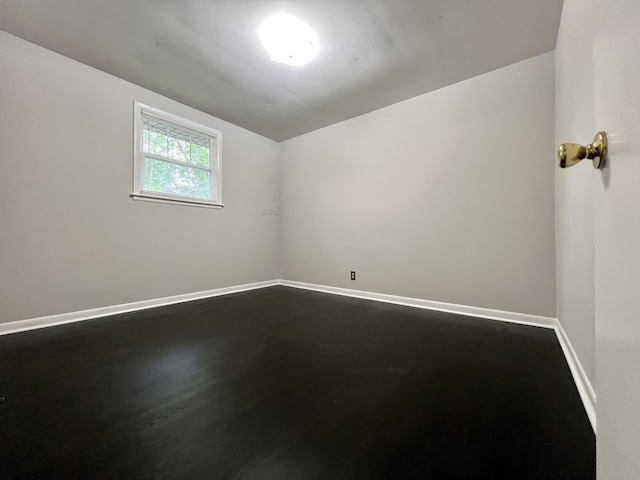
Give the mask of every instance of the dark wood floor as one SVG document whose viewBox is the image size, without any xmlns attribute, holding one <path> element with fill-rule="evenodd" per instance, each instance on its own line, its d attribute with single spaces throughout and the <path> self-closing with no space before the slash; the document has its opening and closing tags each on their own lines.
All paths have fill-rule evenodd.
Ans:
<svg viewBox="0 0 640 480">
<path fill-rule="evenodd" d="M 553 331 L 281 287 L 275 287 L 90 321 L 0 337 L 0 433 L 0 478 L 127 479 L 589 479 L 595 478 L 595 438 Z"/>
</svg>

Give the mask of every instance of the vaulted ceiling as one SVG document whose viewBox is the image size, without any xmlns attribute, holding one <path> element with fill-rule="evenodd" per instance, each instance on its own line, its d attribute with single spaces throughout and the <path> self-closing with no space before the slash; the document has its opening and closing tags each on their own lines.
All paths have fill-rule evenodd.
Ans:
<svg viewBox="0 0 640 480">
<path fill-rule="evenodd" d="M 180 0 L 0 0 L 0 29 L 275 140 L 284 140 L 555 49 L 562 0 Z M 272 62 L 259 41 L 258 28 L 267 16 L 283 11 L 296 16 L 313 27 L 319 37 L 320 51 L 317 57 L 302 68 Z"/>
</svg>

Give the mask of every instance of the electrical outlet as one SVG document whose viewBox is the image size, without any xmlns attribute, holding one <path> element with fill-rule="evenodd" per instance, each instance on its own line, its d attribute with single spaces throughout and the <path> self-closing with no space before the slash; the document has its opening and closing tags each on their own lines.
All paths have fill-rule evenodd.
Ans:
<svg viewBox="0 0 640 480">
<path fill-rule="evenodd" d="M 356 273 L 355 271 L 351 271 L 350 274 L 350 278 L 355 281 L 356 279 Z"/>
</svg>

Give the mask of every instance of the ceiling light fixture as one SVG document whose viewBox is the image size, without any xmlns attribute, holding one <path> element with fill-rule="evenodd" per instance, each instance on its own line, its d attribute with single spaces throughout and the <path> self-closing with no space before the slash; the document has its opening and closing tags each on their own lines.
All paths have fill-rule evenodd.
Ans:
<svg viewBox="0 0 640 480">
<path fill-rule="evenodd" d="M 297 66 L 301 66 L 313 59 L 318 54 L 319 46 L 317 36 L 313 29 L 306 23 L 286 13 L 280 13 L 267 18 L 260 27 L 259 36 L 266 50 L 270 53 L 272 61 Z"/>
</svg>

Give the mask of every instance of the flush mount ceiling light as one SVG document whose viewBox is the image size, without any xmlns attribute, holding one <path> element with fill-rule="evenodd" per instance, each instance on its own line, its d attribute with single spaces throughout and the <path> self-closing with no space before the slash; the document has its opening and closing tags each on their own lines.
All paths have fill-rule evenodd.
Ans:
<svg viewBox="0 0 640 480">
<path fill-rule="evenodd" d="M 260 38 L 266 50 L 270 53 L 272 61 L 297 66 L 301 66 L 313 59 L 317 55 L 319 48 L 317 36 L 311 27 L 299 19 L 285 13 L 280 13 L 267 18 L 261 26 L 259 32 Z"/>
</svg>

